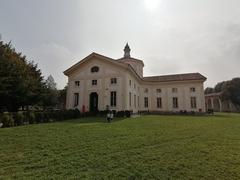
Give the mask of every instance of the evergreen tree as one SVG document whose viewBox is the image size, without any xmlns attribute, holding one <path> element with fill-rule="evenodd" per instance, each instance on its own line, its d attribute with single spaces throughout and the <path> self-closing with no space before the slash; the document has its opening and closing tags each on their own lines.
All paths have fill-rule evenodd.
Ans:
<svg viewBox="0 0 240 180">
<path fill-rule="evenodd" d="M 26 56 L 24 56 L 20 53 L 17 53 L 14 48 L 12 48 L 11 42 L 6 44 L 0 41 L 0 100 L 1 98 L 0 105 L 1 107 L 6 109 L 9 111 L 17 111 L 20 106 L 26 106 L 33 105 L 39 102 L 40 98 L 40 94 L 44 88 L 44 84 L 42 75 L 40 70 L 34 62 L 30 62 L 26 60 Z"/>
</svg>

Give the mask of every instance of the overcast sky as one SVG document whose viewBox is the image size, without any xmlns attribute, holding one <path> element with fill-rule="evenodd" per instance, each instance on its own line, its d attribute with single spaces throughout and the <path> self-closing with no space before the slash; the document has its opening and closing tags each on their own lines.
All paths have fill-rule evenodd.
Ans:
<svg viewBox="0 0 240 180">
<path fill-rule="evenodd" d="M 240 0 L 123 0 L 119 1 L 113 0 L 1 0 L 0 5 L 0 33 L 4 42 L 12 41 L 13 46 L 27 56 L 29 60 L 34 60 L 40 67 L 45 77 L 51 74 L 54 78 L 59 88 L 63 88 L 66 85 L 67 79 L 62 72 L 92 52 L 96 52 L 112 58 L 119 58 L 123 56 L 123 49 L 126 42 L 129 42 L 132 56 L 143 60 L 145 64 L 144 75 L 161 75 L 177 73 L 199 72 L 208 78 L 204 86 L 212 86 L 221 81 L 231 79 L 234 77 L 240 77 Z"/>
</svg>

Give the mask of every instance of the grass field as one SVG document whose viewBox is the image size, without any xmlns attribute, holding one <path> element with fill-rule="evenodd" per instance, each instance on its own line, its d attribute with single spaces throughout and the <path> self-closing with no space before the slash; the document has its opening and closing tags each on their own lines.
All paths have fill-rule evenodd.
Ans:
<svg viewBox="0 0 240 180">
<path fill-rule="evenodd" d="M 89 118 L 52 123 L 31 125 L 12 128 L 0 129 L 0 179 L 10 179 L 14 178 L 21 179 L 126 179 L 240 179 L 240 115 L 234 114 L 218 114 L 213 116 L 204 116 L 200 117 L 186 116 L 144 116 L 136 118 L 124 119 L 119 119 L 109 124 L 100 118 Z"/>
</svg>

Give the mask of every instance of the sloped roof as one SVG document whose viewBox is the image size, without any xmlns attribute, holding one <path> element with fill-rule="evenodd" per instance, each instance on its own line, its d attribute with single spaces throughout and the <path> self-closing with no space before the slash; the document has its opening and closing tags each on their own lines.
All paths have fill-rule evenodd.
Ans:
<svg viewBox="0 0 240 180">
<path fill-rule="evenodd" d="M 175 81 L 179 81 L 196 80 L 201 80 L 206 81 L 204 80 L 208 79 L 199 73 L 187 73 L 185 74 L 177 74 L 171 75 L 155 76 L 143 77 L 144 82 L 145 81 L 156 82 L 164 82 Z"/>
<path fill-rule="evenodd" d="M 221 92 L 217 92 L 219 93 L 215 93 L 205 94 L 205 97 L 217 97 L 221 95 L 223 93 Z"/>
<path fill-rule="evenodd" d="M 103 55 L 93 52 L 91 54 L 72 66 L 66 70 L 64 72 L 65 75 L 68 75 L 73 71 L 78 68 L 81 64 L 90 59 L 93 57 L 96 57 L 102 59 L 120 66 L 128 69 L 132 71 L 134 75 L 136 75 L 137 76 L 139 80 L 143 80 L 145 82 L 164 82 L 179 81 L 198 80 L 205 81 L 207 78 L 199 73 L 195 73 L 177 74 L 170 75 L 156 76 L 140 77 L 131 65 L 123 62 L 122 60 L 127 59 L 125 58 L 118 59 L 116 60 Z M 132 58 L 126 58 L 129 59 L 139 61 L 141 61 L 143 64 L 142 60 L 140 60 Z"/>
</svg>

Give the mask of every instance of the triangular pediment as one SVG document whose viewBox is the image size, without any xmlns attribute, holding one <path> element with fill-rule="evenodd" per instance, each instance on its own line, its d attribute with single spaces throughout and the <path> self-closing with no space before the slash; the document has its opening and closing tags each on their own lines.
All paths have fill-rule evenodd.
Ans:
<svg viewBox="0 0 240 180">
<path fill-rule="evenodd" d="M 65 71 L 64 70 L 64 74 L 68 76 L 76 70 L 78 69 L 84 64 L 94 59 L 97 59 L 105 62 L 110 63 L 123 68 L 128 68 L 128 65 L 124 63 L 122 63 L 118 61 L 108 57 L 101 55 L 97 53 L 94 52 L 92 53 L 77 63 L 75 64 Z"/>
</svg>

